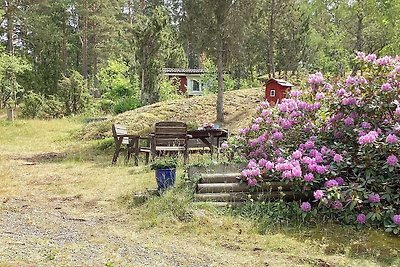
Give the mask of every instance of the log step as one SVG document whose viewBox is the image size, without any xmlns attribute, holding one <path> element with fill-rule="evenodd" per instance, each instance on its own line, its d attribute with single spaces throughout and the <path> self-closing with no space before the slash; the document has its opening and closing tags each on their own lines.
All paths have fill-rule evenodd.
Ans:
<svg viewBox="0 0 400 267">
<path fill-rule="evenodd" d="M 215 207 L 221 208 L 226 207 L 237 207 L 242 205 L 246 202 L 217 202 L 211 201 L 213 202 L 195 202 L 196 204 L 201 205 L 211 205 Z"/>
<path fill-rule="evenodd" d="M 240 180 L 241 174 L 239 173 L 227 173 L 223 174 L 218 173 L 214 174 L 202 174 L 201 177 L 200 183 L 231 183 L 238 182 L 239 178 Z"/>
<path fill-rule="evenodd" d="M 236 192 L 249 192 L 250 188 L 246 183 L 233 182 L 235 183 L 199 183 L 197 187 L 197 193 L 215 193 Z M 273 183 L 263 183 L 260 187 L 254 188 L 258 192 L 263 192 L 278 191 L 279 189 L 285 191 L 291 191 L 291 185 L 283 182 L 275 182 Z"/>
<path fill-rule="evenodd" d="M 210 202 L 208 201 L 221 202 L 240 202 L 247 201 L 251 199 L 256 200 L 264 200 L 277 199 L 282 197 L 282 192 L 284 195 L 284 199 L 289 200 L 297 199 L 302 197 L 302 193 L 295 193 L 292 191 L 281 191 L 283 192 L 272 191 L 273 192 L 255 193 L 232 192 L 226 193 L 199 193 L 194 195 L 195 200 L 197 201 Z"/>
</svg>

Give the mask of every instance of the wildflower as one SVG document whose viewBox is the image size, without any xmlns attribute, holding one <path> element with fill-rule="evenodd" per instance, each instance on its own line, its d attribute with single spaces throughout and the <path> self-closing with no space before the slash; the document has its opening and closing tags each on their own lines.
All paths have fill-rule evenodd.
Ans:
<svg viewBox="0 0 400 267">
<path fill-rule="evenodd" d="M 337 187 L 339 185 L 337 181 L 333 179 L 329 179 L 331 180 L 326 181 L 324 185 L 325 185 L 326 189 L 327 188 Z"/>
<path fill-rule="evenodd" d="M 335 154 L 333 158 L 334 162 L 338 163 L 339 162 L 343 160 L 343 157 L 339 154 Z"/>
<path fill-rule="evenodd" d="M 393 166 L 397 164 L 398 162 L 398 158 L 394 155 L 393 154 L 387 157 L 387 163 L 389 166 Z"/>
<path fill-rule="evenodd" d="M 342 177 L 338 177 L 334 179 L 337 181 L 339 187 L 340 186 L 344 184 L 344 180 Z"/>
<path fill-rule="evenodd" d="M 258 116 L 255 120 L 254 118 L 254 123 L 259 124 L 263 121 L 263 118 L 259 117 Z"/>
<path fill-rule="evenodd" d="M 304 144 L 306 149 L 311 149 L 315 147 L 315 143 L 311 140 L 308 141 Z"/>
<path fill-rule="evenodd" d="M 366 56 L 366 60 L 369 62 L 374 63 L 376 61 L 377 57 L 375 54 L 370 54 Z"/>
<path fill-rule="evenodd" d="M 372 127 L 370 123 L 368 122 L 362 122 L 361 125 L 362 128 L 366 129 L 370 129 Z"/>
<path fill-rule="evenodd" d="M 341 103 L 344 105 L 355 105 L 357 103 L 357 99 L 354 97 L 346 97 L 348 98 L 344 98 Z"/>
<path fill-rule="evenodd" d="M 321 190 L 315 190 L 313 194 L 315 199 L 318 200 L 319 200 L 324 196 L 324 192 Z"/>
<path fill-rule="evenodd" d="M 323 76 L 321 72 L 316 72 L 318 73 L 312 74 L 310 75 L 308 81 L 308 83 L 317 85 L 322 83 L 324 80 Z"/>
<path fill-rule="evenodd" d="M 318 92 L 316 95 L 316 99 L 317 101 L 323 99 L 325 96 L 325 94 L 321 92 Z"/>
<path fill-rule="evenodd" d="M 329 91 L 333 89 L 333 86 L 329 83 L 325 83 L 324 88 L 325 90 Z"/>
<path fill-rule="evenodd" d="M 267 160 L 263 158 L 259 160 L 258 165 L 262 167 L 266 167 L 265 166 L 267 162 Z"/>
<path fill-rule="evenodd" d="M 338 90 L 336 94 L 339 96 L 341 96 L 345 95 L 346 91 L 346 90 L 342 88 Z"/>
<path fill-rule="evenodd" d="M 292 154 L 292 158 L 297 159 L 298 159 L 302 157 L 302 152 L 298 150 L 294 151 Z"/>
<path fill-rule="evenodd" d="M 386 143 L 391 144 L 396 144 L 398 142 L 398 138 L 397 136 L 393 134 L 389 134 L 386 138 Z"/>
<path fill-rule="evenodd" d="M 256 186 L 257 184 L 257 180 L 253 178 L 251 178 L 247 180 L 249 186 L 252 187 Z"/>
<path fill-rule="evenodd" d="M 251 128 L 252 130 L 252 131 L 256 132 L 259 131 L 260 127 L 259 124 L 253 124 Z"/>
<path fill-rule="evenodd" d="M 254 177 L 256 177 L 260 175 L 261 174 L 260 169 L 256 168 L 255 168 L 251 170 L 251 175 Z"/>
<path fill-rule="evenodd" d="M 336 202 L 335 200 L 332 204 L 332 208 L 338 210 L 342 209 L 343 207 L 342 201 L 341 203 L 338 199 Z"/>
<path fill-rule="evenodd" d="M 384 91 L 388 91 L 392 90 L 392 87 L 390 83 L 385 83 L 381 86 L 381 90 Z"/>
<path fill-rule="evenodd" d="M 378 133 L 375 131 L 370 131 L 369 133 L 362 136 L 358 138 L 358 143 L 362 145 L 367 144 L 369 144 L 375 142 L 376 138 L 378 137 Z"/>
<path fill-rule="evenodd" d="M 396 215 L 395 214 L 392 218 L 393 223 L 397 225 L 400 225 L 400 214 Z"/>
<path fill-rule="evenodd" d="M 289 91 L 291 92 L 289 93 L 292 97 L 297 98 L 302 95 L 302 91 L 296 90 L 291 90 L 293 91 Z"/>
<path fill-rule="evenodd" d="M 366 220 L 366 215 L 361 213 L 359 214 L 358 214 L 356 219 L 359 224 L 365 224 Z"/>
<path fill-rule="evenodd" d="M 282 139 L 283 139 L 283 133 L 279 132 L 276 132 L 272 134 L 272 138 L 278 141 Z"/>
<path fill-rule="evenodd" d="M 301 177 L 302 175 L 302 171 L 300 167 L 295 167 L 292 169 L 292 173 L 293 177 Z"/>
<path fill-rule="evenodd" d="M 371 203 L 378 203 L 380 202 L 380 198 L 379 194 L 375 193 L 371 193 L 368 198 L 368 201 Z"/>
<path fill-rule="evenodd" d="M 247 167 L 250 169 L 256 168 L 257 166 L 257 164 L 255 160 L 253 159 L 251 159 L 248 164 Z"/>
<path fill-rule="evenodd" d="M 308 202 L 302 202 L 300 206 L 300 209 L 304 212 L 309 212 L 311 209 L 311 204 Z"/>
<path fill-rule="evenodd" d="M 223 142 L 221 145 L 221 149 L 225 150 L 225 148 L 226 150 L 229 146 L 227 142 Z"/>
<path fill-rule="evenodd" d="M 314 175 L 312 173 L 308 173 L 304 175 L 304 180 L 307 182 L 313 182 L 314 178 Z"/>
<path fill-rule="evenodd" d="M 400 107 L 397 107 L 395 111 L 395 114 L 398 116 L 400 116 Z"/>
<path fill-rule="evenodd" d="M 272 170 L 274 167 L 274 163 L 270 161 L 267 161 L 265 164 L 265 168 L 268 170 Z"/>
<path fill-rule="evenodd" d="M 318 165 L 316 167 L 316 171 L 318 174 L 322 174 L 326 172 L 327 170 L 328 169 L 324 166 Z"/>
<path fill-rule="evenodd" d="M 385 66 L 390 64 L 392 60 L 392 58 L 388 56 L 385 56 L 376 60 L 376 64 L 380 66 Z"/>
<path fill-rule="evenodd" d="M 344 121 L 345 125 L 349 126 L 354 124 L 354 119 L 350 117 L 346 117 Z"/>
</svg>

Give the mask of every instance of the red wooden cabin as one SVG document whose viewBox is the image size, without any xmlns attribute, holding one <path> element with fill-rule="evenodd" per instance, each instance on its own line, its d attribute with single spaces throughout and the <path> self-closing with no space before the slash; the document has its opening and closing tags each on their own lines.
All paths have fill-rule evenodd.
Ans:
<svg viewBox="0 0 400 267">
<path fill-rule="evenodd" d="M 294 85 L 284 80 L 280 79 L 271 78 L 265 82 L 265 98 L 270 104 L 274 104 L 279 103 L 282 99 L 286 97 L 286 94 Z"/>
<path fill-rule="evenodd" d="M 201 81 L 201 75 L 206 72 L 202 69 L 198 69 L 176 68 L 163 68 L 164 74 L 170 79 L 174 79 L 177 90 L 184 94 L 186 94 L 190 96 L 195 95 L 202 95 L 202 90 L 203 85 Z"/>
</svg>

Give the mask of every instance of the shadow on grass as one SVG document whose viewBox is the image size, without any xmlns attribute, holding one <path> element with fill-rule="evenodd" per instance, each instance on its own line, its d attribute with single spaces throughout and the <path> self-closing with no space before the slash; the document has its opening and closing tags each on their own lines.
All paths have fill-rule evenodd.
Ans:
<svg viewBox="0 0 400 267">
<path fill-rule="evenodd" d="M 359 231 L 349 226 L 338 225 L 333 223 L 332 223 L 307 227 L 303 226 L 296 228 L 283 228 L 279 229 L 280 233 L 284 233 L 289 236 L 302 242 L 309 241 L 318 243 L 324 250 L 326 254 L 345 255 L 357 259 L 367 258 L 375 261 L 384 266 L 399 266 L 400 262 L 400 238 L 393 236 L 381 231 L 373 230 L 361 230 Z M 278 230 L 272 230 L 273 232 Z"/>
</svg>

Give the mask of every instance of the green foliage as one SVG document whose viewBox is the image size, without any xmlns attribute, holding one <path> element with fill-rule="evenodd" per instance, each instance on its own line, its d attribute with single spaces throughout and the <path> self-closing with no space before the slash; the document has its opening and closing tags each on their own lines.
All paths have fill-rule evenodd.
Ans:
<svg viewBox="0 0 400 267">
<path fill-rule="evenodd" d="M 0 51 L 0 108 L 12 103 L 15 105 L 19 97 L 24 90 L 24 88 L 20 85 L 19 78 L 23 73 L 27 71 L 31 68 L 28 62 L 20 57 L 14 56 Z"/>
<path fill-rule="evenodd" d="M 151 163 L 150 167 L 152 170 L 163 169 L 171 169 L 176 168 L 178 163 L 176 158 L 174 157 L 170 157 L 165 156 L 157 158 Z"/>
<path fill-rule="evenodd" d="M 184 96 L 179 92 L 177 90 L 176 85 L 174 85 L 175 80 L 170 80 L 165 77 L 162 80 L 161 78 L 160 89 L 160 99 L 161 101 L 177 99 L 181 98 Z"/>
<path fill-rule="evenodd" d="M 207 58 L 203 61 L 204 66 L 203 67 L 205 71 L 201 78 L 203 85 L 203 90 L 206 94 L 210 92 L 215 94 L 218 90 L 217 69 L 216 65 L 214 64 L 212 60 Z M 224 77 L 224 91 L 230 91 L 235 89 L 235 80 L 228 74 L 224 74 L 223 79 Z"/>
<path fill-rule="evenodd" d="M 163 193 L 160 197 L 154 197 L 144 204 L 142 208 L 142 213 L 146 219 L 150 221 L 151 226 L 158 225 L 169 222 L 190 222 L 193 218 L 193 203 L 192 199 L 191 192 L 176 188 L 173 188 Z"/>
<path fill-rule="evenodd" d="M 24 96 L 23 105 L 21 111 L 21 113 L 22 117 L 27 118 L 35 118 L 40 117 L 43 111 L 45 101 L 43 96 L 30 91 Z"/>
<path fill-rule="evenodd" d="M 53 95 L 46 97 L 40 94 L 35 93 L 31 91 L 24 95 L 23 104 L 21 110 L 22 117 L 27 118 L 38 118 L 47 119 L 60 118 L 64 116 L 65 112 L 65 108 L 63 103 Z"/>
<path fill-rule="evenodd" d="M 127 111 L 135 109 L 141 106 L 141 104 L 137 98 L 131 97 L 129 98 L 124 98 L 115 103 L 113 110 L 115 114 L 119 114 Z"/>
<path fill-rule="evenodd" d="M 75 71 L 73 71 L 69 77 L 65 76 L 59 81 L 60 92 L 59 94 L 61 99 L 65 104 L 65 111 L 67 115 L 78 114 L 84 111 L 85 107 L 87 107 L 89 103 L 89 95 L 87 86 L 85 81 L 82 75 Z"/>
</svg>

